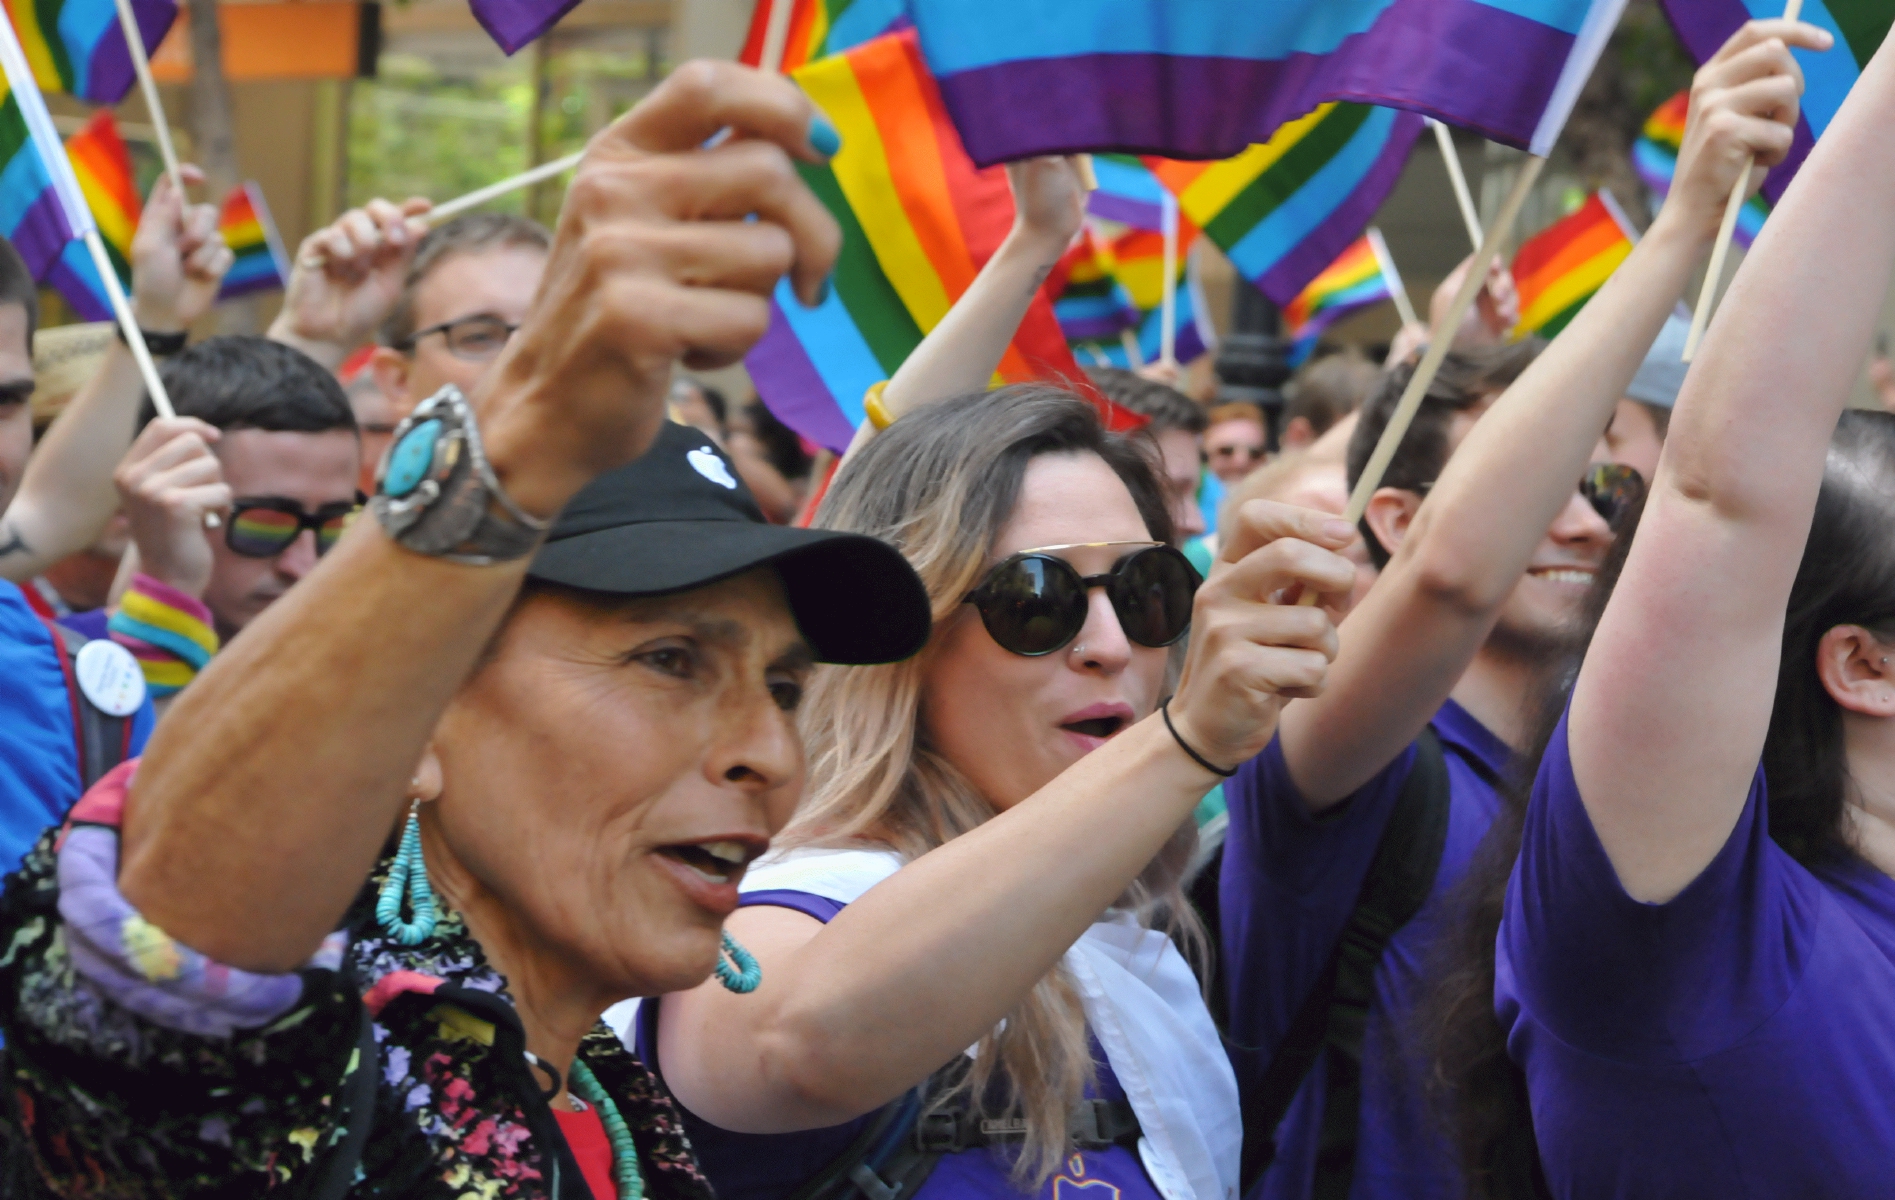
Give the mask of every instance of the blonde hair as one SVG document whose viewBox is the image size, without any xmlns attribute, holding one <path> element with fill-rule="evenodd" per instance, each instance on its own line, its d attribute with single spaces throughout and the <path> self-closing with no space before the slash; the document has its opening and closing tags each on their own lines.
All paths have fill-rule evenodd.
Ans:
<svg viewBox="0 0 1895 1200">
<path fill-rule="evenodd" d="M 1170 522 L 1145 440 L 1107 434 L 1092 407 L 1063 388 L 1023 385 L 944 401 L 906 415 L 861 451 L 830 487 L 813 524 L 879 536 L 900 548 L 927 586 L 937 627 L 956 613 L 985 570 L 993 541 L 1013 510 L 1028 463 L 1043 453 L 1093 453 L 1105 460 L 1125 483 L 1155 540 L 1169 540 Z M 991 819 L 995 809 L 929 740 L 919 712 L 922 684 L 939 648 L 935 642 L 906 662 L 864 667 L 823 667 L 813 679 L 802 712 L 810 765 L 807 797 L 777 845 L 886 846 L 910 861 Z M 1062 967 L 1054 967 L 979 1044 L 973 1060 L 931 1104 L 938 1108 L 966 1100 L 986 1114 L 996 1091 L 1004 1097 L 1002 1115 L 1025 1117 L 1026 1138 L 1014 1172 L 1043 1184 L 1070 1150 L 1069 1117 L 1095 1076 L 1080 997 Z M 1146 922 L 1202 947 L 1203 933 L 1179 885 L 1196 843 L 1195 825 L 1188 821 L 1120 901 Z"/>
</svg>

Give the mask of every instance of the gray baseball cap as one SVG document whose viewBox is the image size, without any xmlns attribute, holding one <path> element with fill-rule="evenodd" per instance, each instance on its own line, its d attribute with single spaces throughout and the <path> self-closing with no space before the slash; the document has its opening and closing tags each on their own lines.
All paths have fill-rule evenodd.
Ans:
<svg viewBox="0 0 1895 1200">
<path fill-rule="evenodd" d="M 1629 398 L 1648 404 L 1669 409 L 1674 406 L 1688 369 L 1683 360 L 1683 353 L 1690 327 L 1690 319 L 1673 313 L 1667 320 L 1626 391 Z"/>
</svg>

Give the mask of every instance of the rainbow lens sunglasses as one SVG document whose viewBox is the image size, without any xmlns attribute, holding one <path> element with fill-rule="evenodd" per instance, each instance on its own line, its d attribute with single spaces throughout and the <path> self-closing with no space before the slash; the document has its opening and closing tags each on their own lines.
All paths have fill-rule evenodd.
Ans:
<svg viewBox="0 0 1895 1200">
<path fill-rule="evenodd" d="M 239 497 L 233 503 L 231 517 L 226 526 L 226 544 L 234 553 L 251 558 L 273 558 L 287 550 L 306 528 L 314 532 L 318 556 L 324 554 L 340 539 L 365 499 L 359 493 L 354 501 L 340 501 L 324 505 L 312 513 L 296 501 L 285 497 Z"/>
<path fill-rule="evenodd" d="M 1189 628 L 1193 598 L 1202 578 L 1179 550 L 1159 543 L 1107 542 L 1046 547 L 1016 554 L 996 565 L 963 602 L 975 605 L 990 636 L 1007 651 L 1029 657 L 1051 654 L 1071 642 L 1084 627 L 1088 613 L 1089 589 L 1103 586 L 1125 634 L 1131 642 L 1157 649 L 1177 642 Z M 1128 544 L 1143 547 L 1120 559 L 1109 573 L 1084 576 L 1053 551 Z"/>
</svg>

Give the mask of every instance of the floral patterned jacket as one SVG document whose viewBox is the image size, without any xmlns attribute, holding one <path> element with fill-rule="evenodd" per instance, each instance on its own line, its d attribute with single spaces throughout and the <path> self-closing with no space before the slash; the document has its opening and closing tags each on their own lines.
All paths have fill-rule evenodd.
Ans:
<svg viewBox="0 0 1895 1200">
<path fill-rule="evenodd" d="M 119 815 L 135 763 L 101 779 L 62 827 L 44 836 L 0 895 L 0 1030 L 6 1039 L 0 1117 L 0 1196 L 119 1200 L 237 1197 L 592 1200 L 524 1053 L 524 1036 L 501 977 L 456 916 L 446 912 L 429 942 L 409 949 L 384 939 L 373 918 L 375 891 L 387 860 L 321 951 L 297 974 L 257 975 L 222 966 L 171 940 L 128 906 L 116 889 Z M 637 1142 L 647 1195 L 655 1200 L 709 1200 L 711 1194 L 673 1105 L 649 1073 L 603 1024 L 581 1044 L 581 1057 L 614 1097 Z"/>
</svg>

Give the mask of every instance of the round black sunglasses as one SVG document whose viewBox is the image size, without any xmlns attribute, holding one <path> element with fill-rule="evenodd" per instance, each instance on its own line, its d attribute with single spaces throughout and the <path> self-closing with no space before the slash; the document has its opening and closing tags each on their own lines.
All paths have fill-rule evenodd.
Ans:
<svg viewBox="0 0 1895 1200">
<path fill-rule="evenodd" d="M 1041 656 L 1055 652 L 1071 642 L 1085 625 L 1088 612 L 1087 593 L 1093 587 L 1103 587 L 1129 641 L 1155 649 L 1173 644 L 1188 631 L 1194 594 L 1202 579 L 1183 553 L 1167 545 L 1132 542 L 1110 542 L 1046 547 L 1013 555 L 995 566 L 963 602 L 975 605 L 988 632 L 1003 649 L 1024 656 Z M 1112 545 L 1136 545 L 1144 547 L 1119 560 L 1109 573 L 1085 576 L 1053 551 Z"/>
</svg>

